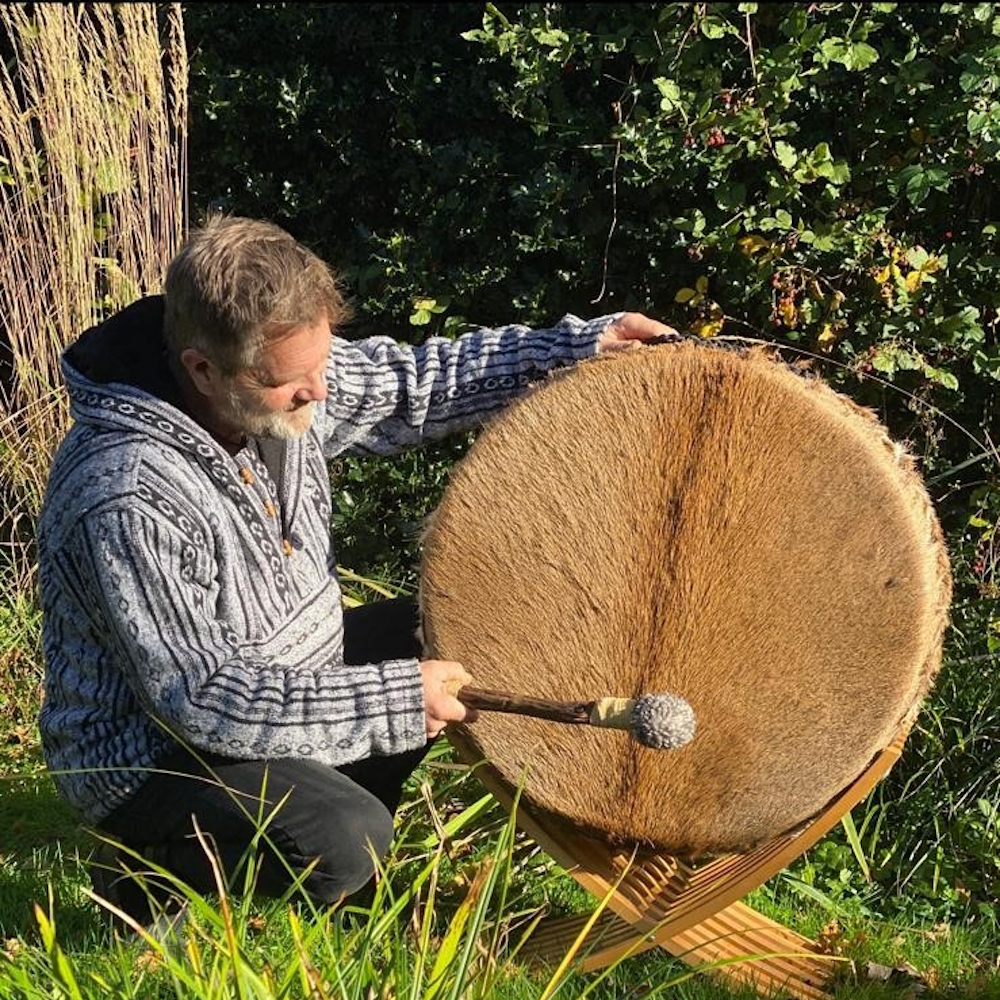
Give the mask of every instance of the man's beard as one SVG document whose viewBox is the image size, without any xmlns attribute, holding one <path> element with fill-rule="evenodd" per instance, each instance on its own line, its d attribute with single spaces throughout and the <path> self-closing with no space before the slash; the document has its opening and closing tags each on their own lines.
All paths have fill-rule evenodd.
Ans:
<svg viewBox="0 0 1000 1000">
<path fill-rule="evenodd" d="M 315 403 L 311 402 L 300 406 L 293 410 L 278 412 L 264 410 L 247 405 L 235 391 L 230 391 L 224 401 L 219 407 L 221 419 L 251 437 L 290 440 L 300 437 L 309 430 L 314 416 Z"/>
</svg>

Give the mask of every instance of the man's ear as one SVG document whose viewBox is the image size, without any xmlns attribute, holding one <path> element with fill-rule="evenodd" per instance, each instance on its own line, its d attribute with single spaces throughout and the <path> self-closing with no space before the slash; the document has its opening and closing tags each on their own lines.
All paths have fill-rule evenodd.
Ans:
<svg viewBox="0 0 1000 1000">
<path fill-rule="evenodd" d="M 222 373 L 216 364 L 199 350 L 193 347 L 188 347 L 181 351 L 180 360 L 190 380 L 194 386 L 202 395 L 213 397 L 222 377 Z"/>
</svg>

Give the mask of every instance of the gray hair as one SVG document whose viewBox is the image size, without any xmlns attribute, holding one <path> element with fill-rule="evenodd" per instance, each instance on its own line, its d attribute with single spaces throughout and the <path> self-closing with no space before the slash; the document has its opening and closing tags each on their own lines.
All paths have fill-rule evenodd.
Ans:
<svg viewBox="0 0 1000 1000">
<path fill-rule="evenodd" d="M 189 346 L 201 351 L 230 376 L 253 365 L 268 335 L 326 318 L 333 330 L 351 314 L 329 266 L 280 227 L 265 221 L 218 215 L 209 219 L 201 228 L 193 230 L 168 267 L 165 283 L 165 338 L 174 359 Z"/>
</svg>

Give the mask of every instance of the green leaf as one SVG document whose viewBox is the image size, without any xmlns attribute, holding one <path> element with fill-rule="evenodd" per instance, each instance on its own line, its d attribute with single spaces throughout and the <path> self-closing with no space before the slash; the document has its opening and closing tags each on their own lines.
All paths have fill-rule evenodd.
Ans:
<svg viewBox="0 0 1000 1000">
<path fill-rule="evenodd" d="M 832 155 L 828 143 L 824 141 L 817 144 L 810 154 L 810 158 L 815 165 L 818 165 L 832 160 Z"/>
<path fill-rule="evenodd" d="M 967 113 L 966 126 L 970 136 L 982 136 L 988 140 L 988 136 L 984 135 L 988 130 L 992 122 L 993 116 L 990 111 L 970 111 Z"/>
<path fill-rule="evenodd" d="M 875 370 L 887 375 L 892 375 L 896 372 L 895 356 L 895 352 L 888 352 L 880 348 L 872 357 L 871 363 Z"/>
<path fill-rule="evenodd" d="M 941 385 L 950 390 L 957 391 L 959 387 L 959 383 L 957 377 L 952 373 L 927 365 L 924 370 L 925 376 L 932 381 Z"/>
<path fill-rule="evenodd" d="M 464 809 L 441 827 L 441 833 L 446 841 L 452 839 L 474 820 L 477 819 L 493 805 L 495 801 L 490 794 L 486 794 Z M 436 831 L 423 839 L 419 844 L 425 849 L 431 849 L 436 847 L 441 839 Z"/>
<path fill-rule="evenodd" d="M 664 77 L 657 77 L 653 81 L 661 96 L 660 106 L 661 110 L 668 111 L 672 111 L 680 104 L 681 92 L 679 84 L 675 81 Z"/>
<path fill-rule="evenodd" d="M 716 203 L 723 211 L 735 211 L 745 207 L 747 200 L 747 188 L 742 182 L 731 182 L 718 187 L 716 193 Z"/>
<path fill-rule="evenodd" d="M 923 203 L 926 199 L 931 189 L 929 179 L 923 168 L 918 168 L 908 179 L 905 186 L 905 192 L 908 199 L 915 206 Z"/>
<path fill-rule="evenodd" d="M 439 314 L 447 310 L 450 304 L 449 297 L 435 298 L 426 297 L 413 300 L 413 309 L 418 312 L 427 312 L 435 314 Z"/>
<path fill-rule="evenodd" d="M 927 367 L 920 355 L 911 352 L 903 349 L 897 349 L 895 352 L 895 362 L 897 370 L 904 370 L 913 371 L 922 370 L 926 371 Z"/>
<path fill-rule="evenodd" d="M 788 12 L 787 15 L 781 23 L 779 29 L 785 37 L 792 38 L 796 38 L 800 36 L 806 28 L 808 24 L 808 16 L 804 8 L 799 5 L 793 5 L 787 8 Z"/>
<path fill-rule="evenodd" d="M 718 39 L 722 38 L 729 33 L 735 33 L 735 29 L 727 22 L 722 18 L 714 16 L 709 16 L 702 19 L 700 23 L 700 29 L 707 39 Z"/>
<path fill-rule="evenodd" d="M 791 215 L 786 209 L 777 209 L 775 212 L 775 220 L 779 228 L 790 229 L 793 225 L 793 220 Z"/>
<path fill-rule="evenodd" d="M 786 170 L 792 169 L 796 164 L 798 157 L 797 151 L 788 143 L 780 140 L 775 143 L 775 155 L 780 165 Z"/>
<path fill-rule="evenodd" d="M 959 85 L 964 93 L 968 93 L 977 89 L 984 83 L 987 77 L 980 67 L 977 66 L 974 70 L 967 70 L 960 75 L 959 80 Z"/>
<path fill-rule="evenodd" d="M 847 46 L 845 40 L 840 37 L 831 37 L 822 42 L 816 55 L 817 60 L 821 62 L 824 66 L 832 62 L 836 62 L 843 63 L 846 56 L 846 50 Z"/>
<path fill-rule="evenodd" d="M 451 918 L 449 926 L 435 960 L 429 979 L 428 987 L 423 1000 L 433 1000 L 447 982 L 446 975 L 450 971 L 453 976 L 458 972 L 465 973 L 465 969 L 459 970 L 451 968 L 455 963 L 463 933 L 482 890 L 487 872 L 482 868 L 472 883 L 466 896 Z M 486 859 L 489 864 L 493 859 Z"/>
<path fill-rule="evenodd" d="M 848 48 L 844 64 L 847 69 L 852 71 L 863 70 L 875 63 L 879 57 L 877 50 L 866 42 L 857 42 L 851 44 Z"/>
<path fill-rule="evenodd" d="M 72 967 L 57 941 L 55 927 L 39 904 L 35 904 L 34 913 L 42 938 L 52 966 L 51 973 L 55 983 L 62 987 L 60 993 L 65 992 L 74 1000 L 84 1000 L 80 988 L 75 976 Z"/>
<path fill-rule="evenodd" d="M 820 45 L 817 59 L 824 65 L 833 62 L 842 64 L 850 71 L 864 70 L 879 59 L 878 51 L 864 41 L 848 41 L 840 37 L 834 37 L 824 40 Z"/>
<path fill-rule="evenodd" d="M 978 349 L 973 356 L 973 365 L 974 371 L 978 374 L 986 373 L 994 379 L 1000 381 L 1000 350 L 993 350 L 988 353 Z"/>
<path fill-rule="evenodd" d="M 851 175 L 850 168 L 846 161 L 839 161 L 826 165 L 819 171 L 820 175 L 825 177 L 832 185 L 837 186 L 847 183 L 850 179 Z"/>
<path fill-rule="evenodd" d="M 512 27 L 511 23 L 503 13 L 497 8 L 495 4 L 491 2 L 486 2 L 485 7 L 486 13 L 500 21 L 505 28 L 509 29 Z"/>
<path fill-rule="evenodd" d="M 913 206 L 921 204 L 932 189 L 944 191 L 951 185 L 951 175 L 941 167 L 925 167 L 920 164 L 911 164 L 901 170 L 888 181 L 888 188 L 892 194 L 896 194 L 902 189 Z"/>
<path fill-rule="evenodd" d="M 953 343 L 959 340 L 979 343 L 985 339 L 985 332 L 980 322 L 980 313 L 978 307 L 967 305 L 957 312 L 944 317 L 938 323 L 942 333 L 949 342 Z"/>
<path fill-rule="evenodd" d="M 534 28 L 531 33 L 537 42 L 545 47 L 557 48 L 569 41 L 569 35 L 560 29 L 548 28 Z"/>
<path fill-rule="evenodd" d="M 838 906 L 831 897 L 807 882 L 786 873 L 782 877 L 786 880 L 793 890 L 815 901 L 826 908 L 836 911 L 838 910 Z"/>
</svg>

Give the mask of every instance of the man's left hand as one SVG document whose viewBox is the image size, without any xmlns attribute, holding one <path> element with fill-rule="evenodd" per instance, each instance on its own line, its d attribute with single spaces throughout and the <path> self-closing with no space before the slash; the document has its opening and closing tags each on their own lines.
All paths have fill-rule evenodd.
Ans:
<svg viewBox="0 0 1000 1000">
<path fill-rule="evenodd" d="M 624 314 L 617 320 L 610 324 L 597 341 L 598 353 L 611 353 L 634 349 L 649 341 L 663 342 L 663 340 L 678 341 L 683 339 L 676 329 L 639 313 L 630 312 Z"/>
</svg>

